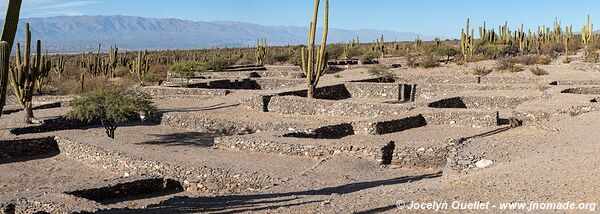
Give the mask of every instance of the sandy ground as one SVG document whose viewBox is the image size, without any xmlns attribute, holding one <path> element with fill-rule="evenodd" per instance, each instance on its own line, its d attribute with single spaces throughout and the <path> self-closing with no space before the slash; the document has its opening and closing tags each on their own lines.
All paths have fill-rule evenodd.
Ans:
<svg viewBox="0 0 600 214">
<path fill-rule="evenodd" d="M 501 203 L 519 202 L 598 203 L 600 186 L 597 182 L 600 164 L 598 139 L 600 139 L 600 111 L 575 116 L 557 115 L 549 120 L 467 140 L 458 155 L 481 157 L 494 161 L 493 166 L 483 169 L 475 168 L 442 176 L 441 169 L 410 169 L 381 166 L 370 160 L 333 156 L 319 159 L 211 149 L 214 135 L 151 124 L 119 127 L 116 141 L 105 137 L 103 129 L 70 130 L 16 137 L 8 133 L 8 129 L 23 126 L 20 112 L 0 117 L 0 135 L 2 139 L 60 136 L 149 160 L 158 160 L 176 164 L 226 168 L 238 172 L 258 172 L 286 181 L 267 189 L 235 195 L 200 195 L 182 194 L 136 201 L 133 209 L 124 209 L 129 203 L 113 204 L 106 213 L 196 213 L 200 212 L 223 213 L 373 213 L 377 212 L 398 213 L 413 213 L 417 210 L 407 210 L 411 202 L 423 203 L 444 202 L 449 203 L 490 202 L 488 209 L 472 210 L 441 209 L 442 212 L 503 213 L 523 213 L 527 210 L 501 210 Z M 83 186 L 117 178 L 121 176 L 95 169 L 58 154 L 47 158 L 0 164 L 0 201 L 33 195 L 73 186 Z M 262 119 L 264 115 L 242 112 L 236 102 L 246 94 L 235 94 L 226 98 L 211 98 L 202 103 L 192 99 L 155 100 L 160 109 L 167 111 L 187 111 L 191 113 L 223 115 L 229 117 L 245 117 L 249 120 Z M 405 140 L 440 141 L 448 137 L 472 136 L 488 132 L 500 127 L 461 130 L 440 126 L 433 126 L 377 137 L 382 139 Z M 568 79 L 600 79 L 597 73 L 570 71 L 566 65 L 541 66 L 550 72 L 547 80 Z M 397 75 L 408 74 L 447 75 L 466 75 L 455 70 L 456 64 L 445 68 L 397 70 Z M 322 84 L 367 77 L 364 69 L 340 72 L 341 78 L 326 76 Z M 67 108 L 36 110 L 36 116 L 41 118 L 62 115 Z M 580 96 L 560 95 L 573 97 L 554 101 L 550 104 L 527 104 L 537 108 L 555 105 L 569 105 L 568 101 L 578 100 Z M 582 210 L 534 210 L 533 213 L 586 213 L 593 208 L 589 206 Z M 534 77 L 529 71 L 514 74 L 493 72 L 492 76 Z M 309 117 L 281 116 L 280 120 L 314 120 Z M 406 203 L 402 210 L 396 207 L 399 199 Z M 487 61 L 476 64 L 491 67 L 493 62 Z M 340 118 L 325 118 L 333 122 Z M 504 110 L 502 114 L 510 114 L 510 110 Z M 418 210 L 428 214 L 432 210 Z"/>
</svg>

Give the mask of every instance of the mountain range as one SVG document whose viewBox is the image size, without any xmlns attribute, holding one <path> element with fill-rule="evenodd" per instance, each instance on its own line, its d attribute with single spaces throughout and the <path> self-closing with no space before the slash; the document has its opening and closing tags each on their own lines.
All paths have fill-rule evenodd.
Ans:
<svg viewBox="0 0 600 214">
<path fill-rule="evenodd" d="M 130 50 L 147 49 L 151 50 L 180 49 L 194 49 L 220 47 L 240 47 L 253 46 L 258 38 L 267 37 L 269 45 L 305 44 L 307 39 L 308 27 L 285 26 L 265 26 L 249 23 L 224 21 L 206 22 L 166 18 L 147 18 L 127 16 L 56 16 L 58 17 L 27 18 L 20 21 L 17 37 L 18 41 L 23 41 L 24 24 L 29 22 L 33 40 L 41 39 L 44 47 L 53 53 L 71 53 L 97 50 L 98 43 L 103 43 L 103 51 L 115 43 L 121 50 Z M 384 35 L 386 41 L 402 41 L 413 40 L 417 37 L 424 39 L 432 39 L 431 36 L 426 36 L 413 33 L 377 30 L 366 29 L 362 30 L 350 30 L 330 28 L 329 33 L 329 43 L 347 42 L 358 36 L 361 42 L 370 42 Z"/>
</svg>

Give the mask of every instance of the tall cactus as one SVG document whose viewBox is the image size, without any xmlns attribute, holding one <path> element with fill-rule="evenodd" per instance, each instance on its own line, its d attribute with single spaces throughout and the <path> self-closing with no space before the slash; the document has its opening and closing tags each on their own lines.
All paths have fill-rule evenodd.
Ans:
<svg viewBox="0 0 600 214">
<path fill-rule="evenodd" d="M 141 85 L 143 86 L 146 75 L 150 68 L 149 63 L 149 61 L 147 57 L 147 50 L 144 51 L 140 51 L 139 50 L 138 55 L 131 65 L 131 71 L 136 74 L 137 77 Z"/>
<path fill-rule="evenodd" d="M 470 31 L 469 25 L 470 19 L 467 19 L 466 26 L 466 30 L 464 29 L 462 30 L 461 35 L 461 39 L 460 43 L 461 49 L 463 56 L 464 59 L 467 60 L 473 56 L 474 50 L 474 40 L 473 36 L 474 30 Z"/>
<path fill-rule="evenodd" d="M 18 26 L 20 11 L 22 0 L 9 0 L 3 28 L 2 33 L 0 45 L 0 117 L 4 106 L 6 102 L 6 96 L 8 85 L 8 80 L 10 61 L 10 55 L 12 51 L 12 47 L 15 39 L 16 33 Z"/>
<path fill-rule="evenodd" d="M 584 48 L 586 56 L 586 58 L 589 50 L 589 46 L 593 41 L 594 38 L 593 25 L 590 21 L 590 15 L 588 15 L 586 24 L 582 29 L 582 41 L 584 45 Z"/>
<path fill-rule="evenodd" d="M 42 94 L 42 88 L 43 86 L 46 82 L 49 76 L 50 71 L 52 67 L 52 63 L 48 59 L 48 53 L 47 50 L 45 55 L 41 56 L 41 62 L 39 70 L 40 74 L 37 77 L 35 81 L 36 83 L 36 90 L 38 94 Z"/>
<path fill-rule="evenodd" d="M 63 74 L 65 70 L 65 62 L 64 57 L 63 55 L 59 55 L 57 60 L 55 64 L 54 62 L 54 71 L 58 76 L 59 79 L 61 79 Z"/>
<path fill-rule="evenodd" d="M 315 4 L 313 17 L 310 26 L 310 32 L 308 40 L 308 47 L 303 47 L 301 53 L 302 57 L 302 69 L 307 78 L 308 89 L 307 96 L 309 98 L 314 98 L 314 94 L 318 83 L 321 76 L 325 74 L 327 68 L 328 54 L 326 50 L 328 31 L 329 2 L 330 1 L 325 0 L 324 29 L 321 45 L 320 45 L 318 50 L 315 49 L 315 39 L 317 27 L 318 12 L 319 8 L 320 0 L 315 0 Z"/>
<path fill-rule="evenodd" d="M 21 52 L 20 43 L 17 43 L 15 66 L 11 68 L 8 77 L 14 93 L 21 105 L 23 106 L 25 114 L 25 123 L 40 123 L 33 117 L 32 103 L 33 93 L 35 89 L 37 80 L 50 69 L 44 56 L 42 56 L 41 49 L 41 41 L 37 40 L 35 56 L 31 59 L 31 33 L 29 29 L 29 25 L 27 22 L 25 32 L 25 51 L 23 56 L 21 56 Z"/>
<path fill-rule="evenodd" d="M 258 39 L 257 38 L 256 44 L 256 48 L 255 53 L 256 61 L 257 65 L 264 65 L 264 61 L 266 57 L 267 51 L 267 39 L 265 38 L 262 39 L 262 44 L 260 44 L 260 40 Z"/>
</svg>

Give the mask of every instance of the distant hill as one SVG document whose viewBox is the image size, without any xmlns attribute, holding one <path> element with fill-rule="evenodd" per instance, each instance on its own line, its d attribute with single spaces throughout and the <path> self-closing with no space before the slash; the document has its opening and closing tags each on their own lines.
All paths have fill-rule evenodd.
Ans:
<svg viewBox="0 0 600 214">
<path fill-rule="evenodd" d="M 275 45 L 296 44 L 303 44 L 307 41 L 308 27 L 274 26 L 263 26 L 254 24 L 238 22 L 200 22 L 176 19 L 165 19 L 124 16 L 58 16 L 60 17 L 30 18 L 21 20 L 18 35 L 19 42 L 23 40 L 23 30 L 25 22 L 30 22 L 33 39 L 42 39 L 45 48 L 52 52 L 72 52 L 91 51 L 97 49 L 97 44 L 101 42 L 105 48 L 115 43 L 122 49 L 134 50 L 139 49 L 190 49 L 220 47 L 244 47 L 250 45 L 254 45 L 256 38 L 267 36 L 269 44 Z M 354 30 L 330 29 L 329 43 L 346 42 L 359 35 L 361 42 L 370 42 L 384 34 L 386 41 L 397 41 L 412 40 L 418 36 L 424 39 L 432 39 L 426 36 L 410 33 L 374 30 Z"/>
</svg>

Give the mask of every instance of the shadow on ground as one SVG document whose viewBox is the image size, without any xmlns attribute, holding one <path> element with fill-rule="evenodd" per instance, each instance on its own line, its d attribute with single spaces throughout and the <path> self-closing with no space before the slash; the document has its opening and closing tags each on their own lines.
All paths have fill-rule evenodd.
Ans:
<svg viewBox="0 0 600 214">
<path fill-rule="evenodd" d="M 322 202 L 322 200 L 318 200 L 302 197 L 305 196 L 325 196 L 335 194 L 343 195 L 378 187 L 391 185 L 395 185 L 427 179 L 437 178 L 441 176 L 441 173 L 436 173 L 417 176 L 405 176 L 391 179 L 383 180 L 353 183 L 338 186 L 319 189 L 284 193 L 261 194 L 249 195 L 236 195 L 209 197 L 198 197 L 178 196 L 162 202 L 156 205 L 151 205 L 143 209 L 114 209 L 99 211 L 95 213 L 197 213 L 201 212 L 224 213 L 231 213 L 252 212 L 282 208 L 286 208 Z M 374 209 L 370 211 L 384 211 L 392 209 L 392 206 L 387 206 Z"/>
<path fill-rule="evenodd" d="M 187 146 L 212 147 L 214 144 L 214 138 L 221 135 L 205 133 L 197 132 L 185 132 L 183 133 L 177 133 L 161 135 L 149 135 L 156 139 L 153 140 L 136 144 L 164 145 L 171 146 L 178 146 L 182 145 Z"/>
</svg>

